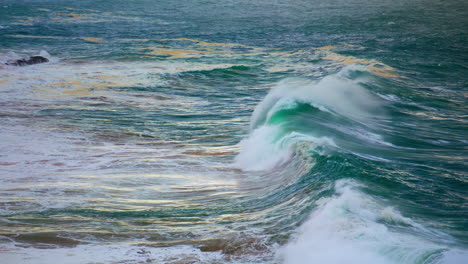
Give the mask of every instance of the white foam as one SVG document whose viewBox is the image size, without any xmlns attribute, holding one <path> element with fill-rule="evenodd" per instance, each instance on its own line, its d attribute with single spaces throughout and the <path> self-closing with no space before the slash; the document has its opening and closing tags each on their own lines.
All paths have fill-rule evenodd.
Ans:
<svg viewBox="0 0 468 264">
<path fill-rule="evenodd" d="M 221 252 L 201 252 L 200 250 L 190 246 L 176 246 L 164 248 L 158 248 L 142 246 L 134 246 L 122 244 L 105 245 L 82 245 L 72 248 L 63 248 L 41 249 L 15 247 L 11 244 L 1 244 L 0 249 L 4 263 L 43 264 L 60 264 L 64 263 L 71 264 L 104 263 L 193 263 L 220 262 L 223 260 Z"/>
<path fill-rule="evenodd" d="M 15 60 L 23 58 L 18 54 L 14 52 L 11 51 L 1 56 L 0 57 L 0 63 L 2 64 L 6 63 L 10 60 Z"/>
<path fill-rule="evenodd" d="M 234 166 L 241 169 L 254 171 L 267 170 L 280 166 L 289 160 L 294 152 L 294 146 L 299 143 L 304 142 L 308 142 L 313 143 L 307 147 L 312 149 L 318 146 L 322 146 L 326 145 L 331 146 L 336 146 L 332 139 L 325 137 L 315 137 L 296 132 L 284 132 L 280 126 L 276 126 L 262 126 L 256 129 L 245 139 L 240 142 L 240 152 L 235 159 Z"/>
<path fill-rule="evenodd" d="M 280 144 L 275 144 L 276 138 L 281 128 L 274 126 L 262 126 L 252 132 L 250 136 L 240 142 L 240 154 L 236 156 L 234 166 L 240 168 L 247 170 L 263 170 L 274 167 L 283 163 L 288 160 L 291 155 L 291 150 L 287 148 L 285 149 L 281 148 Z"/>
<path fill-rule="evenodd" d="M 417 234 L 424 232 L 424 228 L 408 218 L 402 216 L 396 209 L 383 206 L 369 196 L 357 190 L 355 182 L 344 180 L 335 183 L 336 196 L 329 200 L 322 202 L 309 218 L 299 229 L 296 237 L 279 251 L 278 257 L 284 264 L 321 263 L 333 264 L 344 263 L 373 263 L 377 264 L 404 263 L 421 263 L 421 261 L 438 261 L 442 259 L 442 263 L 458 263 L 443 255 L 449 248 L 443 245 L 434 243 L 423 238 Z M 393 230 L 382 222 L 389 221 L 395 224 L 401 224 L 408 227 L 408 232 Z"/>
<path fill-rule="evenodd" d="M 454 249 L 452 249 L 445 252 L 444 253 L 439 263 L 444 264 L 457 264 L 468 263 L 468 250 Z"/>
</svg>

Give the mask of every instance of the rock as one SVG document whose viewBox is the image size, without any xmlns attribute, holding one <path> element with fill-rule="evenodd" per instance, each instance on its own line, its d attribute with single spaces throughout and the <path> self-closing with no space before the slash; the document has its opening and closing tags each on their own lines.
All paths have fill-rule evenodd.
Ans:
<svg viewBox="0 0 468 264">
<path fill-rule="evenodd" d="M 14 66 L 23 66 L 37 64 L 49 62 L 50 61 L 46 58 L 41 56 L 30 56 L 32 57 L 9 61 L 5 64 L 7 65 Z"/>
</svg>

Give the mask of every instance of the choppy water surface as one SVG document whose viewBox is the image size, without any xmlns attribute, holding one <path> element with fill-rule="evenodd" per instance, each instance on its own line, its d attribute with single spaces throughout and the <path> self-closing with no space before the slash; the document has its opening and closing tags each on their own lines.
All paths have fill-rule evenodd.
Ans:
<svg viewBox="0 0 468 264">
<path fill-rule="evenodd" d="M 395 1 L 388 3 L 355 0 L 325 3 L 316 1 L 100 1 L 2 1 L 0 8 L 0 244 L 0 257 L 8 263 L 454 263 L 468 262 L 467 92 L 468 80 L 468 10 L 464 1 Z M 4 65 L 9 61 L 39 54 L 49 59 L 47 63 L 20 67 Z"/>
</svg>

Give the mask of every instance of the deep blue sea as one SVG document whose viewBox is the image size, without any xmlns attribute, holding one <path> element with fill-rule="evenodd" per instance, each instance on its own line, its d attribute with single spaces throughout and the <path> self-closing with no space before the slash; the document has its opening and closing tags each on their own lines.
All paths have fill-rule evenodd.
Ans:
<svg viewBox="0 0 468 264">
<path fill-rule="evenodd" d="M 226 263 L 315 264 L 401 264 L 468 264 L 468 2 L 464 0 L 325 1 L 311 0 L 187 0 L 183 1 L 149 0 L 0 0 L 0 262 L 6 264 L 95 263 L 222 264 Z M 11 65 L 12 61 L 38 55 L 47 58 L 49 62 L 24 66 Z"/>
</svg>

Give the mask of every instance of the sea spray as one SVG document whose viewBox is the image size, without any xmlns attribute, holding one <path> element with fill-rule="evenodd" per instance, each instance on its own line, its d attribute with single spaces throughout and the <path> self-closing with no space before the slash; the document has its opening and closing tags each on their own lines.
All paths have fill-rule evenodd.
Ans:
<svg viewBox="0 0 468 264">
<path fill-rule="evenodd" d="M 288 78 L 281 81 L 275 86 L 255 109 L 252 115 L 251 124 L 252 129 L 268 122 L 269 118 L 276 112 L 282 109 L 291 108 L 296 103 L 303 103 L 308 104 L 322 111 L 343 115 L 349 118 L 361 120 L 368 118 L 375 114 L 379 113 L 378 109 L 381 104 L 381 100 L 361 86 L 360 83 L 366 80 L 353 80 L 347 77 L 348 72 L 355 70 L 352 66 L 344 67 L 340 72 L 327 76 L 317 81 L 303 78 Z"/>
</svg>

